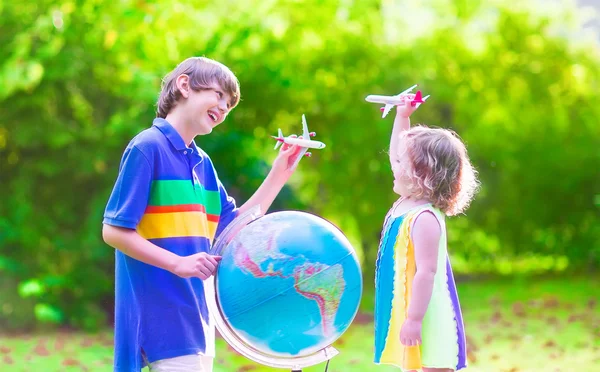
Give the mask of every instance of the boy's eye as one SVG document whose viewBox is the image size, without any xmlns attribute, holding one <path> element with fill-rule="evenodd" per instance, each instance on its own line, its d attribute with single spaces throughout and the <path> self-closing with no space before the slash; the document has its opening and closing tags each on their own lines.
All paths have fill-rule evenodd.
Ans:
<svg viewBox="0 0 600 372">
<path fill-rule="evenodd" d="M 219 98 L 222 98 L 223 97 L 223 93 L 219 91 L 216 91 L 217 94 Z"/>
</svg>

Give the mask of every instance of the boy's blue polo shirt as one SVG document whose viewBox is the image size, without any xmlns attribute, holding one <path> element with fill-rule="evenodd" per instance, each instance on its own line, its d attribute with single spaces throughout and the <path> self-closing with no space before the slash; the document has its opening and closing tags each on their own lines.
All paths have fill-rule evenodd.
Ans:
<svg viewBox="0 0 600 372">
<path fill-rule="evenodd" d="M 119 174 L 105 211 L 103 223 L 124 228 L 135 229 L 143 237 L 155 244 L 180 256 L 185 256 L 208 251 L 213 240 L 235 217 L 237 213 L 235 202 L 226 192 L 220 181 L 209 157 L 193 143 L 188 148 L 179 134 L 165 119 L 156 118 L 151 127 L 138 134 L 128 145 L 121 160 Z M 208 324 L 208 312 L 204 296 L 203 282 L 198 278 L 181 278 L 165 270 L 138 261 L 116 250 L 115 292 L 115 371 L 139 371 L 143 366 L 141 355 L 142 348 L 150 362 L 205 351 L 206 345 L 201 318 Z"/>
</svg>

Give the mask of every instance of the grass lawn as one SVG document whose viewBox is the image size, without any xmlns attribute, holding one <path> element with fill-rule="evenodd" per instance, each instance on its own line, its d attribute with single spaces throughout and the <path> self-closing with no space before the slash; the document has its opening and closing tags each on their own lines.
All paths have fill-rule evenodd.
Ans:
<svg viewBox="0 0 600 372">
<path fill-rule="evenodd" d="M 468 371 L 478 372 L 565 371 L 600 371 L 600 278 L 586 279 L 555 279 L 531 281 L 510 279 L 481 283 L 458 283 L 468 340 L 469 362 Z M 112 335 L 110 331 L 93 334 L 58 332 L 45 334 L 10 336 L 0 336 L 0 371 L 112 371 Z M 366 371 L 376 371 L 387 372 L 400 370 L 389 366 L 375 366 L 372 362 L 372 324 L 367 313 L 363 313 L 344 335 L 334 345 L 341 353 L 330 362 L 329 372 Z M 220 338 L 217 345 L 217 357 L 214 372 L 237 372 L 248 371 L 263 372 L 280 370 L 260 366 L 236 354 Z M 372 309 L 372 294 L 365 293 L 362 309 Z M 307 372 L 325 371 L 323 364 L 303 370 Z"/>
</svg>

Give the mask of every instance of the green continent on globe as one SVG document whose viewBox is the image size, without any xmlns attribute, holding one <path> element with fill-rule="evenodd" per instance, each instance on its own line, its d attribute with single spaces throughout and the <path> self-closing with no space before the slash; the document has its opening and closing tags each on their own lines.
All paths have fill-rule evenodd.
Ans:
<svg viewBox="0 0 600 372">
<path fill-rule="evenodd" d="M 280 224 L 273 228 L 267 227 L 253 230 L 242 239 L 234 241 L 234 251 L 233 255 L 236 266 L 256 278 L 272 277 L 289 278 L 294 277 L 294 289 L 301 295 L 316 302 L 322 319 L 323 335 L 328 336 L 335 331 L 334 322 L 346 284 L 343 275 L 343 268 L 341 264 L 329 265 L 310 261 L 302 255 L 292 256 L 281 253 L 277 246 L 277 239 L 282 230 L 286 228 L 286 224 Z M 318 279 L 312 277 L 319 275 Z M 246 247 L 253 247 L 251 250 Z"/>
</svg>

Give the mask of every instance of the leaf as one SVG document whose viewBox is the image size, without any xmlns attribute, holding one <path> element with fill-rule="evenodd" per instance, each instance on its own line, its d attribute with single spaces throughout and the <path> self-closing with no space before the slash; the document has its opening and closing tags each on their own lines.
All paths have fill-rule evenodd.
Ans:
<svg viewBox="0 0 600 372">
<path fill-rule="evenodd" d="M 43 323 L 60 323 L 63 318 L 63 313 L 57 308 L 48 304 L 40 303 L 35 305 L 34 311 L 36 318 Z"/>
<path fill-rule="evenodd" d="M 44 293 L 45 289 L 43 285 L 39 280 L 35 279 L 30 279 L 30 280 L 20 283 L 18 288 L 18 292 L 21 297 L 38 297 Z"/>
</svg>

